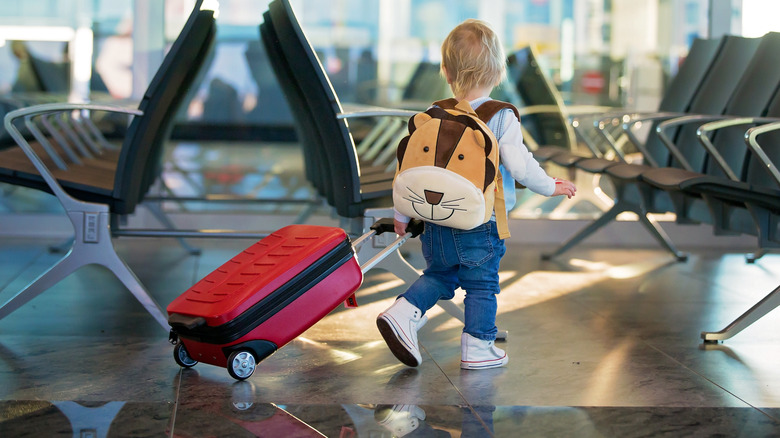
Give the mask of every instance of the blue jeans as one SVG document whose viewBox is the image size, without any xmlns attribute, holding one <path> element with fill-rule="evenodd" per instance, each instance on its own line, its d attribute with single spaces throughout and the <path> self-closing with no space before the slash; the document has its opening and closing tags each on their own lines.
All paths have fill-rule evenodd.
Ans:
<svg viewBox="0 0 780 438">
<path fill-rule="evenodd" d="M 465 323 L 464 332 L 482 340 L 495 340 L 497 331 L 496 324 L 497 302 L 496 295 L 500 292 L 498 274 L 500 261 L 506 250 L 504 241 L 499 238 L 495 222 L 490 221 L 471 230 L 460 230 L 429 223 L 425 223 L 425 230 L 421 236 L 422 250 L 427 266 L 420 278 L 414 282 L 402 296 L 424 313 L 442 299 L 452 299 L 456 288 L 460 287 L 465 290 Z"/>
</svg>

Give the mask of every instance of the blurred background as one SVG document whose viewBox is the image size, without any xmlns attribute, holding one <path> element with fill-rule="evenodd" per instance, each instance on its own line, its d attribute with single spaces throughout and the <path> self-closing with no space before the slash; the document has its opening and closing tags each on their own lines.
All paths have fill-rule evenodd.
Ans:
<svg viewBox="0 0 780 438">
<path fill-rule="evenodd" d="M 291 0 L 293 6 L 342 103 L 352 103 L 417 109 L 437 99 L 449 97 L 449 90 L 439 75 L 440 45 L 447 33 L 465 18 L 486 19 L 501 36 L 509 56 L 528 46 L 534 48 L 540 68 L 566 105 L 598 105 L 638 110 L 655 110 L 667 84 L 682 63 L 693 40 L 727 34 L 757 36 L 779 28 L 780 1 L 763 0 Z M 138 100 L 191 11 L 195 0 L 5 0 L 0 11 L 0 104 L 7 110 L 29 100 Z M 259 27 L 269 0 L 220 0 L 216 49 L 177 120 L 172 140 L 186 141 L 293 142 L 296 138 L 291 113 L 277 84 L 259 37 Z M 498 96 L 524 106 L 513 85 L 507 85 L 496 91 Z"/>
</svg>

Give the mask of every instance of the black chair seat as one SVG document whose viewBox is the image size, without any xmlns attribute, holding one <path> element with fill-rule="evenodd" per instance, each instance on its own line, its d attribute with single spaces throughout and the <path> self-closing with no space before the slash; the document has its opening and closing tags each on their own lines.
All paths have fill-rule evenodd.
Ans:
<svg viewBox="0 0 780 438">
<path fill-rule="evenodd" d="M 604 173 L 607 168 L 620 164 L 622 163 L 618 161 L 599 158 L 588 158 L 580 160 L 575 163 L 575 167 L 582 170 L 592 173 Z"/>
<path fill-rule="evenodd" d="M 642 173 L 641 176 L 642 181 L 667 191 L 679 191 L 684 189 L 680 186 L 688 181 L 703 177 L 700 173 L 677 168 L 652 168 Z"/>
<path fill-rule="evenodd" d="M 619 164 L 607 167 L 604 172 L 611 177 L 618 179 L 624 182 L 634 182 L 639 181 L 642 173 L 653 168 L 647 165 L 633 164 Z"/>
<path fill-rule="evenodd" d="M 565 152 L 556 154 L 551 157 L 551 161 L 560 166 L 568 168 L 575 166 L 576 163 L 582 160 L 587 159 L 591 157 L 591 155 L 585 155 L 577 152 L 563 151 Z"/>
<path fill-rule="evenodd" d="M 688 192 L 712 196 L 721 201 L 735 203 L 741 205 L 757 205 L 775 212 L 780 212 L 780 189 L 775 188 L 751 185 L 740 181 L 732 181 L 721 178 L 707 177 L 706 176 L 699 179 L 693 179 L 681 185 L 682 189 Z"/>
<path fill-rule="evenodd" d="M 550 160 L 556 155 L 568 152 L 568 149 L 560 146 L 542 146 L 532 151 L 534 157 L 538 162 L 542 163 Z"/>
</svg>

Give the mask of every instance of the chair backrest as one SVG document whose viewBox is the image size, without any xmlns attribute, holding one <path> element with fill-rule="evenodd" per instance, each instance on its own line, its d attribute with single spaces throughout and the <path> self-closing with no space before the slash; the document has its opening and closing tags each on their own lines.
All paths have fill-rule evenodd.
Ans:
<svg viewBox="0 0 780 438">
<path fill-rule="evenodd" d="M 658 108 L 660 112 L 687 112 L 693 99 L 722 47 L 724 39 L 720 37 L 708 39 L 696 38 L 692 44 L 685 59 L 666 88 Z"/>
<path fill-rule="evenodd" d="M 70 89 L 70 62 L 53 62 L 44 60 L 31 54 L 29 60 L 33 70 L 41 86 L 40 90 L 49 93 L 53 93 L 66 94 Z"/>
<path fill-rule="evenodd" d="M 681 113 L 688 112 L 693 101 L 723 47 L 725 38 L 720 36 L 719 38 L 706 39 L 696 38 L 692 44 L 686 57 L 680 66 L 676 74 L 666 88 L 658 108 L 658 112 Z M 650 150 L 654 150 L 653 146 L 660 147 L 660 142 L 655 133 L 657 126 L 664 121 L 659 120 L 652 123 L 650 129 L 650 136 L 646 142 L 650 146 Z M 665 160 L 662 164 L 666 164 Z"/>
<path fill-rule="evenodd" d="M 325 187 L 325 179 L 327 174 L 326 159 L 318 156 L 323 149 L 319 146 L 321 142 L 315 120 L 309 110 L 304 96 L 294 80 L 292 71 L 281 48 L 277 34 L 270 17 L 270 13 L 266 11 L 264 15 L 264 20 L 260 27 L 260 36 L 268 57 L 272 69 L 292 113 L 297 135 L 303 151 L 304 169 L 306 177 L 320 196 L 328 196 Z"/>
<path fill-rule="evenodd" d="M 439 63 L 423 61 L 417 65 L 404 90 L 402 96 L 403 101 L 422 102 L 428 103 L 443 99 L 450 95 L 450 89 L 445 79 L 441 76 Z"/>
<path fill-rule="evenodd" d="M 338 118 L 338 114 L 342 113 L 342 108 L 337 96 L 315 52 L 306 38 L 296 18 L 294 11 L 287 0 L 275 0 L 269 4 L 270 17 L 293 77 L 305 98 L 309 109 L 316 115 L 315 119 L 325 152 L 327 162 L 328 174 L 326 179 L 330 181 L 333 204 L 340 216 L 355 217 L 362 215 L 363 209 L 360 204 L 362 200 L 360 181 L 360 168 L 354 143 L 346 120 Z"/>
<path fill-rule="evenodd" d="M 716 115 L 723 114 L 730 99 L 760 42 L 759 38 L 748 38 L 736 36 L 725 36 L 721 50 L 710 68 L 692 100 L 687 112 L 691 114 Z M 669 151 L 654 131 L 650 131 L 644 147 L 659 166 L 677 166 L 677 162 L 672 162 Z M 696 127 L 680 129 L 669 137 L 678 145 L 683 144 L 692 140 L 697 142 Z M 701 169 L 701 164 L 693 169 Z"/>
<path fill-rule="evenodd" d="M 516 89 L 516 95 L 520 97 L 521 102 L 514 102 L 519 108 L 543 105 L 552 105 L 561 109 L 556 113 L 545 113 L 525 115 L 521 117 L 523 125 L 540 146 L 555 145 L 573 149 L 576 145 L 575 135 L 568 120 L 568 115 L 562 98 L 557 89 L 541 69 L 536 52 L 530 45 L 510 54 L 507 59 L 507 72 L 508 80 Z"/>
<path fill-rule="evenodd" d="M 261 40 L 248 41 L 247 47 L 244 53 L 249 71 L 257 86 L 258 105 L 247 114 L 247 119 L 260 121 L 265 124 L 284 126 L 290 124 L 293 120 L 292 113 L 278 81 L 275 75 L 267 52 Z"/>
<path fill-rule="evenodd" d="M 753 57 L 732 96 L 724 114 L 738 116 L 757 117 L 761 116 L 780 117 L 780 104 L 778 100 L 777 91 L 780 87 L 780 33 L 774 32 L 767 34 L 763 37 Z M 724 128 L 716 132 L 712 141 L 713 145 L 738 176 L 744 174 L 744 160 L 750 156 L 745 154 L 744 134 L 745 126 L 737 126 L 730 128 Z M 704 163 L 704 172 L 711 175 L 720 176 L 725 176 L 715 161 L 707 159 Z M 687 147 L 701 153 L 705 150 L 698 145 L 691 145 Z M 692 155 L 686 151 L 686 155 Z"/>
<path fill-rule="evenodd" d="M 199 0 L 179 35 L 173 44 L 146 90 L 138 108 L 145 114 L 134 118 L 129 127 L 123 144 L 115 176 L 114 197 L 117 201 L 113 212 L 121 214 L 131 213 L 135 207 L 161 173 L 165 141 L 169 138 L 175 116 L 189 90 L 192 86 L 213 45 L 216 29 L 213 10 L 199 10 L 203 0 Z"/>
</svg>

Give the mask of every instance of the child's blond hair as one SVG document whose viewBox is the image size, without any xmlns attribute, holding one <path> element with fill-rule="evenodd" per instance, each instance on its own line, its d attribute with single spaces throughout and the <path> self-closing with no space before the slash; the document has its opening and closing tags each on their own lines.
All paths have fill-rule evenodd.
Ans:
<svg viewBox="0 0 780 438">
<path fill-rule="evenodd" d="M 470 90 L 483 87 L 493 87 L 500 84 L 506 74 L 506 57 L 501 43 L 497 35 L 486 22 L 474 19 L 468 19 L 454 28 L 442 43 L 442 66 L 449 76 L 453 93 L 457 96 L 463 95 Z"/>
</svg>

